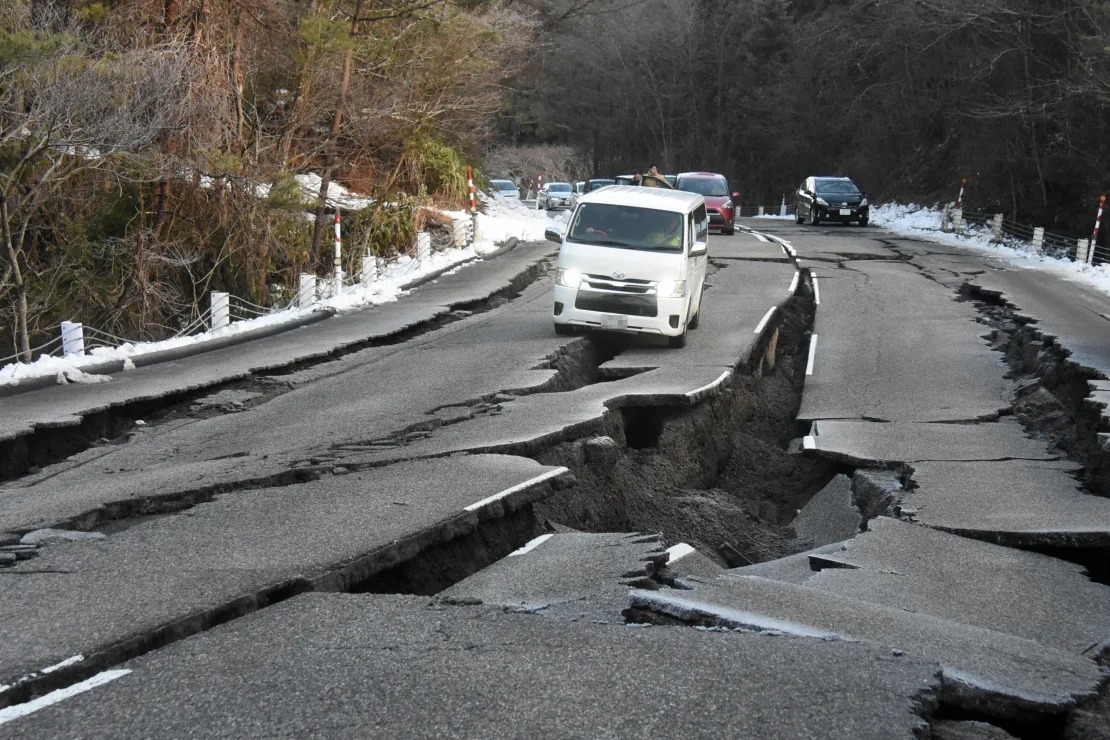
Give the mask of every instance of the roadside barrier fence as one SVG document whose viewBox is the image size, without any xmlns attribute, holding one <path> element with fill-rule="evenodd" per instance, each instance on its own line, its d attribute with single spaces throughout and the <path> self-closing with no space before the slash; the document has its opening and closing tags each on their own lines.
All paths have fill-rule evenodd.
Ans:
<svg viewBox="0 0 1110 740">
<path fill-rule="evenodd" d="M 325 279 L 311 273 L 300 274 L 296 292 L 289 298 L 281 299 L 287 291 L 281 290 L 270 306 L 264 306 L 225 292 L 210 291 L 209 305 L 168 339 L 176 339 L 185 336 L 198 336 L 222 329 L 235 322 L 253 319 L 295 309 L 309 308 L 357 286 L 367 286 L 377 281 L 385 267 L 385 260 L 367 252 L 362 256 L 360 273 L 356 275 L 345 275 L 341 266 L 340 218 L 337 212 L 335 220 L 336 239 L 335 274 Z M 31 349 L 31 361 L 46 356 L 62 357 L 82 354 L 100 347 L 113 348 L 145 341 L 122 338 L 79 322 L 63 321 L 60 326 L 59 336 Z M 433 236 L 427 232 L 418 232 L 415 245 L 416 258 L 407 271 L 414 272 L 431 258 L 434 252 L 449 248 L 463 249 L 478 240 L 481 230 L 479 213 L 471 218 L 453 220 L 449 242 L 436 245 L 440 248 L 433 251 Z M 21 352 L 0 359 L 0 367 L 19 360 Z"/>
</svg>

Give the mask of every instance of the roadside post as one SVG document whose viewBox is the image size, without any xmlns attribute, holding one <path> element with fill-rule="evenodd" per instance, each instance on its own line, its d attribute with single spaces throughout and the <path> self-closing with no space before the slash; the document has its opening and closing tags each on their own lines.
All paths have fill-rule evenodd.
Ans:
<svg viewBox="0 0 1110 740">
<path fill-rule="evenodd" d="M 224 328 L 230 324 L 229 300 L 230 295 L 226 292 L 211 291 L 210 296 L 210 315 L 211 329 L 214 330 Z"/>
<path fill-rule="evenodd" d="M 1093 234 L 1090 243 L 1090 247 L 1085 262 L 1088 264 L 1093 264 L 1094 257 L 1094 253 L 1097 248 L 1101 222 L 1105 207 L 1107 197 L 1104 193 L 1100 198 Z"/>
<path fill-rule="evenodd" d="M 1033 237 L 1033 246 L 1036 253 L 1040 255 L 1043 251 L 1043 248 L 1045 231 L 1044 227 L 1035 227 Z"/>
<path fill-rule="evenodd" d="M 1088 254 L 1090 247 L 1090 241 L 1086 238 L 1079 238 L 1077 243 L 1076 260 L 1078 262 L 1086 263 L 1088 259 Z"/>
<path fill-rule="evenodd" d="M 63 356 L 79 355 L 83 355 L 85 351 L 84 345 L 83 328 L 83 323 L 64 321 L 61 324 L 61 335 L 63 346 Z"/>
<path fill-rule="evenodd" d="M 298 307 L 305 308 L 311 306 L 316 302 L 317 290 L 317 275 L 310 273 L 301 273 L 299 279 L 299 288 Z"/>
<path fill-rule="evenodd" d="M 378 277 L 378 269 L 377 258 L 373 253 L 371 247 L 367 244 L 361 264 L 360 282 L 364 285 L 368 285 L 376 281 Z"/>
<path fill-rule="evenodd" d="M 1004 236 L 1003 228 L 1004 216 L 1003 214 L 995 214 L 992 223 L 992 243 L 1002 243 Z"/>
<path fill-rule="evenodd" d="M 965 189 L 968 183 L 968 178 L 964 177 L 961 181 L 961 185 L 956 203 L 956 209 L 962 211 L 963 207 L 963 200 Z"/>
<path fill-rule="evenodd" d="M 468 188 L 470 210 L 472 214 L 476 212 L 476 204 L 475 193 L 472 170 L 471 166 L 467 166 L 466 169 Z"/>
<path fill-rule="evenodd" d="M 421 263 L 425 263 L 430 259 L 431 253 L 431 234 L 422 231 L 417 234 L 417 260 Z M 458 224 L 462 223 L 460 220 L 453 223 Z"/>
<path fill-rule="evenodd" d="M 537 176 L 537 180 L 535 202 L 535 209 L 539 211 L 538 195 L 543 186 L 543 175 L 541 171 Z"/>
<path fill-rule="evenodd" d="M 335 240 L 333 296 L 340 296 L 343 290 L 343 275 L 341 257 L 341 214 L 337 209 L 334 220 Z"/>
<path fill-rule="evenodd" d="M 785 194 L 782 197 L 779 213 L 779 217 L 787 217 L 787 206 L 785 198 Z"/>
</svg>

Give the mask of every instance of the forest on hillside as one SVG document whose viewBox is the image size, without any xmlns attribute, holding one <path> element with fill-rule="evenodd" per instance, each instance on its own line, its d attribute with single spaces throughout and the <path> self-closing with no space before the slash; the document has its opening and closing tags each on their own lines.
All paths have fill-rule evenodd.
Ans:
<svg viewBox="0 0 1110 740">
<path fill-rule="evenodd" d="M 407 250 L 430 205 L 462 205 L 468 163 L 496 177 L 558 152 L 564 176 L 613 175 L 657 162 L 669 171 L 705 169 L 726 173 L 748 202 L 775 203 L 807 174 L 849 173 L 878 199 L 951 200 L 961 177 L 971 177 L 968 204 L 1071 233 L 1089 227 L 1098 194 L 1110 186 L 1110 4 L 1103 0 L 599 0 L 0 0 L 0 357 L 56 335 L 59 320 L 75 319 L 121 336 L 164 337 L 197 318 L 211 289 L 228 291 L 266 306 L 301 271 L 327 270 L 329 207 L 321 196 L 333 181 L 373 196 L 377 203 L 346 220 L 347 254 Z M 309 193 L 293 177 L 318 174 L 318 187 Z"/>
<path fill-rule="evenodd" d="M 609 176 L 657 162 L 669 172 L 700 169 L 726 173 L 747 203 L 777 205 L 806 175 L 849 174 L 877 198 L 932 202 L 954 200 L 962 178 L 969 177 L 968 206 L 1067 232 L 1090 235 L 1099 194 L 1110 188 L 1110 2 L 1099 0 L 649 0 L 634 3 L 579 0 L 577 13 L 546 16 L 540 27 L 544 53 L 533 61 L 513 102 L 515 112 L 502 129 L 512 142 L 573 144 L 584 151 L 589 176 Z"/>
</svg>

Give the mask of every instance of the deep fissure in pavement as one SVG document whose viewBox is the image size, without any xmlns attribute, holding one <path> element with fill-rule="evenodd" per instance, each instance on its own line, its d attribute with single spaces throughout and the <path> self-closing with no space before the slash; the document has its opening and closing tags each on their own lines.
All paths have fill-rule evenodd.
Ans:
<svg viewBox="0 0 1110 740">
<path fill-rule="evenodd" d="M 1097 409 L 1085 402 L 1090 392 L 1088 382 L 1103 379 L 1099 374 L 1070 360 L 1070 352 L 1045 335 L 998 296 L 966 283 L 960 294 L 976 306 L 984 323 L 992 329 L 989 340 L 993 349 L 1003 354 L 1011 370 L 1010 375 L 1018 384 L 1013 404 L 1013 414 L 1027 432 L 1043 440 L 1070 460 L 1083 466 L 1082 482 L 1089 492 L 1101 496 L 1110 496 L 1110 454 L 1102 449 L 1097 436 L 1100 431 L 1101 419 Z"/>
<path fill-rule="evenodd" d="M 625 406 L 608 416 L 603 434 L 561 444 L 532 456 L 540 463 L 565 466 L 574 472 L 579 485 L 536 505 L 547 526 L 595 532 L 626 531 L 659 531 L 668 543 L 686 542 L 728 566 L 764 561 L 806 549 L 810 544 L 797 539 L 787 526 L 795 513 L 843 468 L 827 460 L 804 456 L 790 446 L 797 433 L 795 418 L 799 407 L 814 309 L 811 292 L 806 286 L 777 316 L 746 367 L 739 368 L 725 392 L 694 407 Z"/>
<path fill-rule="evenodd" d="M 487 312 L 518 298 L 525 289 L 549 268 L 549 260 L 541 260 L 518 274 L 508 285 L 484 299 L 453 304 L 449 313 L 384 337 L 377 337 L 353 343 L 322 356 L 291 363 L 283 367 L 266 370 L 264 374 L 215 383 L 206 387 L 167 394 L 161 398 L 127 402 L 82 416 L 80 424 L 63 427 L 37 427 L 29 434 L 0 442 L 0 482 L 21 477 L 95 446 L 124 443 L 136 428 L 136 419 L 152 425 L 180 418 L 229 413 L 270 400 L 292 389 L 279 378 L 308 368 L 327 363 L 361 350 L 399 344 L 476 314 Z M 245 391 L 253 397 L 240 407 L 230 406 L 192 409 L 193 404 L 224 390 Z"/>
</svg>

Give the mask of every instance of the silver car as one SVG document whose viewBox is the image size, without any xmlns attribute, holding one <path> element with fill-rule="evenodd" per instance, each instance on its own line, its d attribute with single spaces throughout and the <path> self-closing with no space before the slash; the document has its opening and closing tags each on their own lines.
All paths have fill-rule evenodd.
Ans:
<svg viewBox="0 0 1110 740">
<path fill-rule="evenodd" d="M 549 211 L 570 208 L 571 200 L 574 190 L 572 185 L 567 182 L 550 182 L 544 184 L 537 197 L 537 209 L 542 208 Z"/>
<path fill-rule="evenodd" d="M 516 184 L 511 180 L 499 179 L 490 181 L 491 190 L 494 195 L 506 199 L 519 200 L 520 196 L 520 191 Z"/>
</svg>

